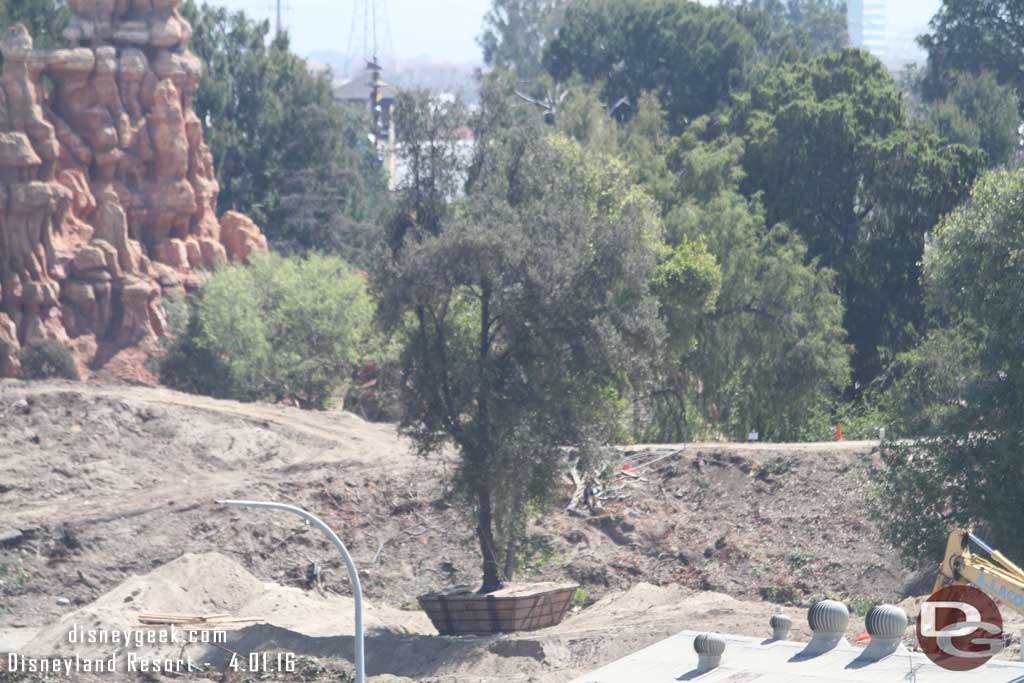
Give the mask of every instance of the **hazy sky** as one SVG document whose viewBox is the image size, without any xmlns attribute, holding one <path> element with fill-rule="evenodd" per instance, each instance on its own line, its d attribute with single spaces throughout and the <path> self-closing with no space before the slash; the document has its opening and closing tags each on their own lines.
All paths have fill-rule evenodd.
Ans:
<svg viewBox="0 0 1024 683">
<path fill-rule="evenodd" d="M 405 60 L 429 55 L 434 61 L 475 62 L 480 60 L 480 52 L 475 40 L 480 32 L 483 16 L 490 4 L 490 0 L 377 0 L 378 14 L 387 14 L 388 23 L 378 16 L 378 25 L 390 25 L 390 42 L 382 28 L 378 37 L 382 54 L 390 53 L 392 44 L 395 58 Z M 348 53 L 354 9 L 369 4 L 369 0 L 282 0 L 283 22 L 290 32 L 296 51 L 304 55 L 317 51 L 331 50 Z M 891 30 L 898 31 L 925 25 L 940 4 L 940 0 L 887 0 Z M 206 0 L 214 4 L 221 4 L 233 9 L 240 9 L 253 16 L 273 19 L 275 12 L 275 0 Z M 361 22 L 355 33 L 355 52 L 362 53 L 363 32 Z"/>
</svg>

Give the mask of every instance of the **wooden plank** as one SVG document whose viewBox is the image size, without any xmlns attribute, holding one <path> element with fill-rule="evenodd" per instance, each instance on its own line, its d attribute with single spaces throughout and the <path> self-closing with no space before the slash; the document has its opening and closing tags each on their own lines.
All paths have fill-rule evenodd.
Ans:
<svg viewBox="0 0 1024 683">
<path fill-rule="evenodd" d="M 476 604 L 495 605 L 502 607 L 515 606 L 523 604 L 531 604 L 537 601 L 553 599 L 557 601 L 571 598 L 576 589 L 572 589 L 532 596 L 525 596 L 514 598 L 497 599 L 489 596 L 475 596 L 471 599 L 462 598 L 452 599 L 429 597 L 419 597 L 420 605 L 437 605 L 443 602 L 449 605 L 450 609 L 472 609 Z"/>
<path fill-rule="evenodd" d="M 449 603 L 446 610 L 452 615 L 471 615 L 475 614 L 484 615 L 496 614 L 500 616 L 513 616 L 541 608 L 549 603 L 548 601 L 536 603 L 531 602 L 527 603 L 522 602 L 507 604 L 492 603 L 454 604 Z M 428 611 L 441 611 L 441 604 L 424 607 Z M 563 601 L 556 601 L 552 604 L 559 604 Z"/>
<path fill-rule="evenodd" d="M 451 615 L 472 614 L 487 614 L 514 615 L 541 608 L 550 605 L 560 607 L 568 604 L 571 600 L 572 594 L 554 596 L 502 603 L 483 600 L 471 602 L 462 601 L 453 603 L 449 601 L 446 605 L 447 610 Z M 439 601 L 433 602 L 421 601 L 421 607 L 426 611 L 439 611 L 443 604 Z"/>
<path fill-rule="evenodd" d="M 482 597 L 487 597 L 497 600 L 502 600 L 526 598 L 564 591 L 574 591 L 578 588 L 577 584 L 549 582 L 524 586 L 515 586 L 482 596 L 476 592 L 463 588 L 427 594 L 420 598 L 443 598 L 450 601 L 465 600 L 478 600 Z"/>
<path fill-rule="evenodd" d="M 14 545 L 26 539 L 26 535 L 19 529 L 12 529 L 0 528 L 0 545 Z"/>
<path fill-rule="evenodd" d="M 492 619 L 486 615 L 460 616 L 453 616 L 448 620 L 453 624 L 471 624 L 480 625 L 497 623 L 501 628 L 508 629 L 515 628 L 516 624 L 533 620 L 550 621 L 559 622 L 564 615 L 564 610 L 554 609 L 520 614 L 513 616 Z M 433 618 L 440 618 L 444 615 L 427 615 Z"/>
</svg>

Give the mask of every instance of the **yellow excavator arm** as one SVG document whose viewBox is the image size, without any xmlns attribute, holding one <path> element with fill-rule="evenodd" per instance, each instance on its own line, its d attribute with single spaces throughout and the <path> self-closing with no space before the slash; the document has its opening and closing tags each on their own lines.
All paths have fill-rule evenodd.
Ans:
<svg viewBox="0 0 1024 683">
<path fill-rule="evenodd" d="M 999 551 L 994 549 L 968 530 L 960 529 L 953 529 L 948 538 L 947 545 L 936 582 L 935 591 L 946 585 L 957 583 L 969 584 L 983 591 L 998 601 L 1024 613 L 1024 571 Z M 972 544 L 982 551 L 986 556 L 974 552 L 971 548 Z"/>
</svg>

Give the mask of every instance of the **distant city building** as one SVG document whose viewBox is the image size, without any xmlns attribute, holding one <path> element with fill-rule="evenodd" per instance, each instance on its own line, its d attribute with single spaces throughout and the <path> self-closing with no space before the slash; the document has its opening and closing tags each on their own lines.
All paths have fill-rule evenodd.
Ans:
<svg viewBox="0 0 1024 683">
<path fill-rule="evenodd" d="M 886 56 L 888 40 L 887 31 L 887 5 L 886 0 L 847 0 L 848 32 L 852 46 L 865 49 L 881 59 Z"/>
</svg>

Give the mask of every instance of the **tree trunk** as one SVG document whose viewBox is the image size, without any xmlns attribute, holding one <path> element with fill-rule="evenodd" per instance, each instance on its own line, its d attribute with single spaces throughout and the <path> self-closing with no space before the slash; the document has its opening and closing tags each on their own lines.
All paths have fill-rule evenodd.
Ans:
<svg viewBox="0 0 1024 683">
<path fill-rule="evenodd" d="M 483 594 L 493 592 L 503 587 L 499 573 L 499 567 L 495 551 L 495 544 L 493 532 L 492 507 L 491 495 L 486 486 L 481 486 L 478 490 L 477 533 L 483 560 L 483 584 L 479 592 Z"/>
<path fill-rule="evenodd" d="M 491 344 L 490 331 L 490 296 L 491 290 L 488 282 L 484 281 L 481 285 L 481 317 L 478 365 L 477 369 L 479 382 L 477 408 L 477 421 L 478 437 L 476 446 L 478 459 L 481 464 L 486 462 L 490 449 L 489 399 L 490 389 L 487 371 Z M 483 558 L 483 584 L 479 592 L 484 594 L 499 590 L 502 586 L 497 558 L 493 527 L 493 508 L 491 494 L 485 471 L 478 474 L 483 480 L 477 485 L 478 521 L 477 532 Z"/>
<path fill-rule="evenodd" d="M 505 580 L 511 583 L 514 579 L 517 561 L 517 543 L 513 533 L 506 544 L 506 550 L 504 576 Z"/>
</svg>

